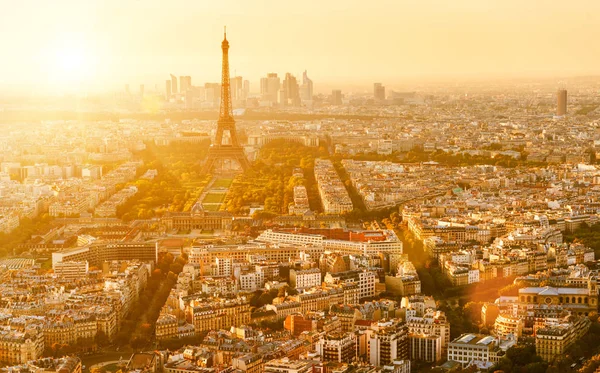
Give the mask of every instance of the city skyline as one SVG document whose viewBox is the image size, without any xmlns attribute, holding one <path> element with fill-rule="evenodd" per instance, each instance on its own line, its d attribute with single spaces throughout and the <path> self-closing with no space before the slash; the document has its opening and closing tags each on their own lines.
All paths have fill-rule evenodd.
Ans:
<svg viewBox="0 0 600 373">
<path fill-rule="evenodd" d="M 281 4 L 268 0 L 259 5 L 233 1 L 210 3 L 178 1 L 166 7 L 158 2 L 85 2 L 61 1 L 55 5 L 27 1 L 16 4 L 0 1 L 0 10 L 7 16 L 0 29 L 7 56 L 0 77 L 0 83 L 10 91 L 29 91 L 60 92 L 112 90 L 125 84 L 161 87 L 169 73 L 192 76 L 195 82 L 215 82 L 219 81 L 218 46 L 216 42 L 224 24 L 230 28 L 230 38 L 236 46 L 232 51 L 232 71 L 250 80 L 252 86 L 257 87 L 260 78 L 273 71 L 282 76 L 291 71 L 298 79 L 306 69 L 316 83 L 315 92 L 328 92 L 341 83 L 367 87 L 374 82 L 383 81 L 393 85 L 403 81 L 457 78 L 516 77 L 563 77 L 598 74 L 597 62 L 600 52 L 592 43 L 600 34 L 598 29 L 600 4 L 590 1 L 581 1 L 571 4 L 555 1 L 545 2 L 543 9 L 532 2 L 524 3 L 513 1 L 483 3 L 466 0 L 451 5 L 441 1 L 413 2 L 378 2 L 363 10 L 361 3 L 332 1 L 325 5 L 312 1 L 295 4 Z M 37 6 L 38 12 L 29 14 L 31 5 Z"/>
</svg>

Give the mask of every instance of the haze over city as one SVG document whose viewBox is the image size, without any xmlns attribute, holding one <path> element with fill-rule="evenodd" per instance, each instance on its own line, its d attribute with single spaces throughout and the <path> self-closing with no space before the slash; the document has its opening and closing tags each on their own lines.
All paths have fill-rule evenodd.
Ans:
<svg viewBox="0 0 600 373">
<path fill-rule="evenodd" d="M 170 73 L 192 76 L 195 81 L 216 81 L 220 75 L 218 39 L 225 24 L 229 27 L 232 43 L 232 70 L 248 78 L 254 85 L 268 71 L 300 73 L 306 69 L 321 84 L 316 86 L 318 93 L 336 86 L 369 88 L 370 82 L 384 80 L 397 85 L 422 80 L 472 79 L 518 77 L 545 77 L 560 78 L 599 74 L 600 3 L 593 0 L 567 1 L 551 0 L 542 2 L 510 0 L 496 1 L 465 0 L 387 1 L 332 0 L 328 1 L 197 1 L 175 0 L 166 5 L 163 1 L 5 1 L 0 1 L 0 41 L 3 47 L 0 81 L 5 91 L 54 93 L 84 91 L 105 91 L 125 84 L 154 86 Z"/>
<path fill-rule="evenodd" d="M 600 5 L 599 1 L 386 0 L 226 1 L 210 0 L 0 1 L 0 304 L 0 373 L 600 373 L 600 38 Z"/>
</svg>

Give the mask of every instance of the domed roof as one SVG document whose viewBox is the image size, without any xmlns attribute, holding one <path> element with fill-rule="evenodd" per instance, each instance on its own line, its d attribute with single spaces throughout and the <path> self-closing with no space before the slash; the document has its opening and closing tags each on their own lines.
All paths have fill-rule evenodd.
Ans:
<svg viewBox="0 0 600 373">
<path fill-rule="evenodd" d="M 200 202 L 196 202 L 193 206 L 191 210 L 191 213 L 194 214 L 204 214 L 205 212 L 203 207 L 201 203 Z"/>
</svg>

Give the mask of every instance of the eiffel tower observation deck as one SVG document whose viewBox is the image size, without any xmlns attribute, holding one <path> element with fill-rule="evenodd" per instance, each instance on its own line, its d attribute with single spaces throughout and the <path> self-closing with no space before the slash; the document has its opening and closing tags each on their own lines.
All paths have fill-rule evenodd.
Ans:
<svg viewBox="0 0 600 373">
<path fill-rule="evenodd" d="M 217 122 L 217 130 L 214 143 L 210 146 L 206 161 L 201 172 L 204 174 L 215 172 L 219 166 L 222 171 L 224 165 L 228 162 L 237 162 L 243 171 L 247 170 L 250 165 L 243 148 L 239 143 L 235 123 L 233 116 L 230 83 L 229 62 L 228 57 L 229 43 L 226 37 L 226 30 L 222 44 L 222 72 L 221 95 L 219 118 Z M 223 138 L 225 131 L 229 132 L 229 143 L 225 144 Z"/>
</svg>

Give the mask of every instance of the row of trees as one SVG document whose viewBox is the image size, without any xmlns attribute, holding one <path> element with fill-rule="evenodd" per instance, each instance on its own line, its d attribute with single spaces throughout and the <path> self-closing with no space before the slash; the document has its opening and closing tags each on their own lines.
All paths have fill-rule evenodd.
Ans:
<svg viewBox="0 0 600 373">
<path fill-rule="evenodd" d="M 200 176 L 201 159 L 205 157 L 208 147 L 208 142 L 192 146 L 188 144 L 178 144 L 177 146 L 159 147 L 150 142 L 146 144 L 147 148 L 139 154 L 145 165 L 139 169 L 139 176 L 149 169 L 157 169 L 158 175 L 152 180 L 139 179 L 133 183 L 138 189 L 138 193 L 131 198 L 125 203 L 117 208 L 117 216 L 126 221 L 138 219 L 147 219 L 162 215 L 167 211 L 181 211 L 190 206 L 198 197 L 200 191 L 207 182 L 207 177 Z"/>
<path fill-rule="evenodd" d="M 117 334 L 115 341 L 119 346 L 129 345 L 135 349 L 142 348 L 152 340 L 155 328 L 155 324 L 160 312 L 168 297 L 172 288 L 176 284 L 178 275 L 187 261 L 186 255 L 175 258 L 171 253 L 160 253 L 156 267 L 149 279 L 146 287 L 139 297 L 138 301 L 133 303 L 132 308 L 127 316 L 123 321 L 120 330 Z"/>
<path fill-rule="evenodd" d="M 325 157 L 329 154 L 324 147 L 317 148 L 309 147 L 293 142 L 282 140 L 274 140 L 261 148 L 258 160 L 251 165 L 250 169 L 234 180 L 224 204 L 226 210 L 235 213 L 247 212 L 248 206 L 264 205 L 264 211 L 275 214 L 285 214 L 288 210 L 288 206 L 293 200 L 293 187 L 304 183 L 307 188 L 310 206 L 317 211 L 321 208 L 318 199 L 318 194 L 314 180 L 314 160 L 319 157 Z M 301 168 L 306 176 L 305 180 L 293 176 L 294 168 Z"/>
<path fill-rule="evenodd" d="M 18 227 L 10 233 L 0 232 L 0 257 L 16 254 L 17 255 L 21 254 L 23 250 L 20 246 L 29 240 L 33 234 L 47 230 L 50 226 L 52 219 L 48 214 L 44 214 L 34 219 L 26 218 L 21 219 L 19 227 Z"/>
<path fill-rule="evenodd" d="M 570 232 L 564 232 L 564 239 L 566 243 L 580 242 L 594 250 L 596 257 L 600 257 L 600 224 L 589 225 L 584 223 L 575 230 L 576 231 Z"/>
</svg>

